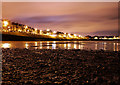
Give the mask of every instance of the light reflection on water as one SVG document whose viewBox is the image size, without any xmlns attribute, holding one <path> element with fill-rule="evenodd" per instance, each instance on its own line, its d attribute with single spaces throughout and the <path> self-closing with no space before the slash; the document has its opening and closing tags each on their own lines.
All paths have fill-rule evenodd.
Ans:
<svg viewBox="0 0 120 85">
<path fill-rule="evenodd" d="M 64 45 L 64 49 L 66 49 L 66 42 Z"/>
<path fill-rule="evenodd" d="M 28 49 L 29 45 L 28 43 L 25 43 L 25 48 Z"/>
<path fill-rule="evenodd" d="M 2 48 L 19 48 L 34 49 L 86 49 L 90 50 L 88 49 L 95 50 L 101 50 L 99 49 L 107 50 L 116 51 L 120 51 L 120 43 L 116 41 L 2 41 L 2 43 L 0 44 Z"/>
<path fill-rule="evenodd" d="M 115 50 L 115 44 L 117 43 L 113 43 L 114 47 L 114 52 Z"/>
<path fill-rule="evenodd" d="M 95 50 L 99 49 L 98 48 L 98 45 L 96 41 L 95 46 Z"/>
<path fill-rule="evenodd" d="M 102 50 L 106 50 L 106 44 L 108 43 L 104 42 L 103 45 L 104 45 L 104 49 Z"/>
<path fill-rule="evenodd" d="M 42 42 L 40 42 L 40 49 L 42 49 Z"/>
<path fill-rule="evenodd" d="M 68 49 L 71 49 L 71 45 L 72 44 L 68 43 Z"/>
<path fill-rule="evenodd" d="M 119 51 L 119 48 L 118 47 L 119 43 L 115 43 L 117 44 L 117 50 L 115 51 Z"/>
<path fill-rule="evenodd" d="M 10 48 L 11 46 L 11 44 L 7 43 L 3 43 L 1 47 L 4 48 Z"/>
<path fill-rule="evenodd" d="M 77 46 L 74 42 L 74 49 L 77 49 Z"/>
<path fill-rule="evenodd" d="M 47 49 L 49 49 L 49 42 L 47 40 Z"/>
<path fill-rule="evenodd" d="M 52 49 L 56 49 L 56 44 L 52 44 Z"/>
<path fill-rule="evenodd" d="M 38 45 L 36 41 L 35 44 L 35 49 L 39 48 L 37 47 Z"/>
</svg>

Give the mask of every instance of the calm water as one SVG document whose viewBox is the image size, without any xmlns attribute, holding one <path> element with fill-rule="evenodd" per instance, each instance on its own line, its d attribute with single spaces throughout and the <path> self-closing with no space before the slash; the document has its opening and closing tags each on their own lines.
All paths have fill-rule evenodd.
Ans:
<svg viewBox="0 0 120 85">
<path fill-rule="evenodd" d="M 104 50 L 119 51 L 120 51 L 120 42 L 114 41 L 2 41 L 1 43 L 0 41 L 0 46 L 3 48 L 20 48 L 35 49 L 84 49 L 91 50 L 89 49 L 96 50 L 102 49 Z"/>
</svg>

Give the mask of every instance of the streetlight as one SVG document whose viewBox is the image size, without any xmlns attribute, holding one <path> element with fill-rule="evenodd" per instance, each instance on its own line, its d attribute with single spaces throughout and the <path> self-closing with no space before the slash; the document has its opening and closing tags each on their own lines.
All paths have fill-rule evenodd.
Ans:
<svg viewBox="0 0 120 85">
<path fill-rule="evenodd" d="M 47 31 L 50 31 L 50 29 L 47 29 Z"/>
<path fill-rule="evenodd" d="M 40 30 L 40 34 L 42 34 L 42 30 Z"/>
<path fill-rule="evenodd" d="M 27 27 L 29 26 L 25 26 L 25 29 L 29 28 Z"/>
<path fill-rule="evenodd" d="M 74 34 L 75 37 L 78 35 Z"/>
<path fill-rule="evenodd" d="M 82 37 L 80 34 L 79 37 Z"/>
<path fill-rule="evenodd" d="M 37 34 L 38 29 L 36 27 L 35 30 L 35 34 Z"/>
<path fill-rule="evenodd" d="M 37 28 L 35 28 L 35 31 L 37 31 Z"/>
<path fill-rule="evenodd" d="M 3 21 L 3 26 L 6 27 L 9 25 L 8 21 L 4 20 L 6 21 Z"/>
<path fill-rule="evenodd" d="M 53 31 L 53 33 L 56 33 L 56 31 Z"/>
</svg>

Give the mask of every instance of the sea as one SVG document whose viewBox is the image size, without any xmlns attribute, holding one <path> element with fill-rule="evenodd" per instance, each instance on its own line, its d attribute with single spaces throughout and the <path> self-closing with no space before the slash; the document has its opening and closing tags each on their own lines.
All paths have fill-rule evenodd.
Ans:
<svg viewBox="0 0 120 85">
<path fill-rule="evenodd" d="M 116 51 L 120 51 L 120 42 L 116 41 L 0 41 L 0 46 L 3 48 L 17 48 L 24 49 L 22 48 L 31 49 L 74 49 L 89 50 L 103 50 Z"/>
</svg>

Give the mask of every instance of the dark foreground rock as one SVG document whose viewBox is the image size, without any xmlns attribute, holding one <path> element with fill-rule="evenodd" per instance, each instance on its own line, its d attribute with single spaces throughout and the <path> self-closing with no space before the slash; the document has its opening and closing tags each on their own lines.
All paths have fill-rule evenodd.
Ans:
<svg viewBox="0 0 120 85">
<path fill-rule="evenodd" d="M 2 85 L 9 85 L 7 84 L 15 85 L 19 85 L 17 84 L 23 85 L 42 84 L 48 84 L 48 85 L 52 84 L 52 85 L 56 84 L 67 85 L 69 84 L 74 85 L 119 85 L 119 60 L 118 53 L 120 53 L 120 52 L 115 52 L 99 51 L 95 51 L 75 50 L 63 50 L 59 49 L 53 50 L 43 50 L 45 49 L 39 50 L 38 50 L 18 49 L 2 49 L 3 54 L 2 55 Z"/>
</svg>

